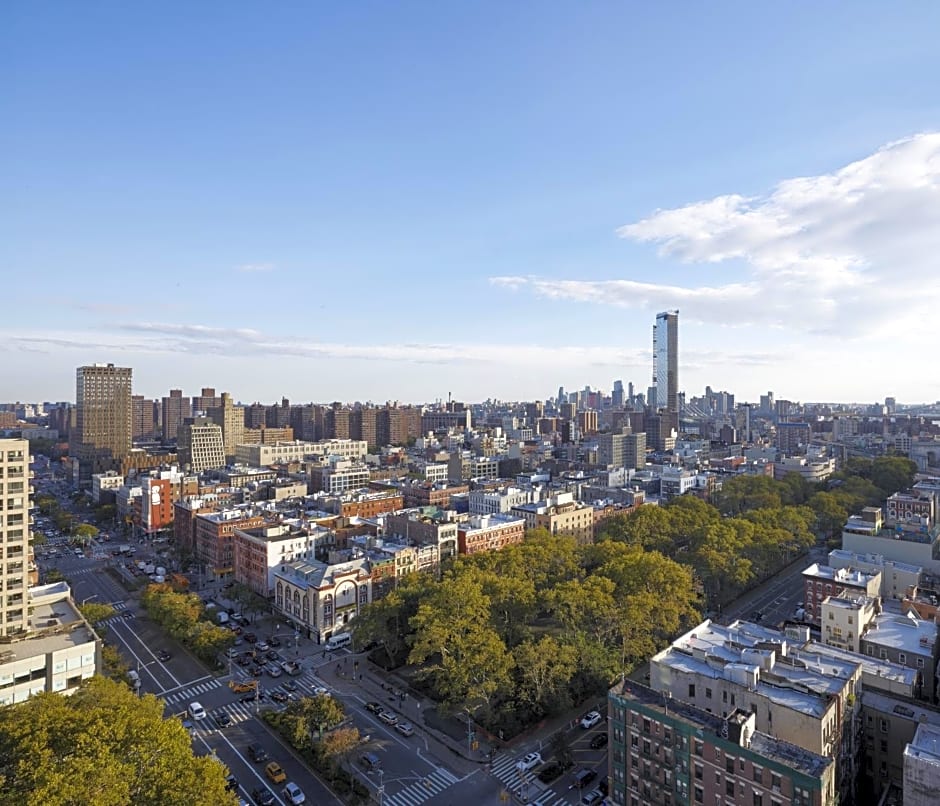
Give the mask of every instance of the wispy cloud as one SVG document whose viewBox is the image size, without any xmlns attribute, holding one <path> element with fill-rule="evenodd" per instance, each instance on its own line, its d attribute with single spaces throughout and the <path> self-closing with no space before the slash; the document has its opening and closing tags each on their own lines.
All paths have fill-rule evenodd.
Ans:
<svg viewBox="0 0 940 806">
<path fill-rule="evenodd" d="M 763 324 L 805 332 L 826 332 L 849 336 L 876 335 L 903 317 L 907 322 L 918 318 L 925 334 L 940 296 L 936 255 L 940 249 L 940 133 L 925 133 L 892 143 L 864 158 L 828 174 L 788 179 L 761 196 L 725 195 L 658 212 L 617 230 L 619 236 L 636 242 L 657 244 L 659 255 L 698 265 L 725 264 L 724 274 L 739 272 L 732 282 L 710 285 L 685 286 L 634 281 L 558 280 L 528 276 L 491 278 L 493 284 L 513 291 L 528 288 L 542 297 L 627 307 L 660 308 L 679 306 L 686 319 L 723 324 Z"/>
<path fill-rule="evenodd" d="M 242 264 L 236 267 L 236 270 L 241 273 L 261 273 L 272 272 L 275 268 L 275 264 L 268 262 L 262 263 L 252 263 Z"/>
</svg>

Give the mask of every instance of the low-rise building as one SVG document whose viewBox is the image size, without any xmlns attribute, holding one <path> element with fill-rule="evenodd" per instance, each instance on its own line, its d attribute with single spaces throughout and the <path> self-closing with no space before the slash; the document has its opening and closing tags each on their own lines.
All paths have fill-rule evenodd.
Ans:
<svg viewBox="0 0 940 806">
<path fill-rule="evenodd" d="M 274 603 L 276 609 L 295 629 L 319 643 L 324 643 L 334 634 L 344 632 L 363 607 L 372 601 L 372 580 L 368 558 L 351 556 L 344 561 L 330 564 L 303 560 L 282 564 L 275 570 Z"/>
<path fill-rule="evenodd" d="M 451 559 L 456 556 L 459 550 L 458 523 L 449 511 L 438 510 L 430 508 L 404 510 L 386 515 L 383 520 L 384 525 L 383 536 L 390 541 L 406 545 L 431 545 L 437 547 L 438 556 L 441 561 Z"/>
<path fill-rule="evenodd" d="M 487 515 L 474 515 L 458 526 L 458 549 L 460 554 L 473 554 L 482 552 L 499 550 L 509 545 L 519 544 L 523 541 L 525 532 L 525 520 L 508 514 L 489 514 Z"/>
<path fill-rule="evenodd" d="M 83 681 L 102 672 L 102 641 L 81 614 L 71 598 L 71 591 L 65 581 L 29 588 L 29 627 L 19 639 L 0 645 L 0 707 L 21 702 L 41 692 L 73 693 Z"/>
<path fill-rule="evenodd" d="M 334 456 L 330 456 L 324 465 L 309 465 L 309 472 L 311 488 L 314 492 L 324 492 L 330 495 L 334 495 L 366 486 L 370 480 L 370 470 L 364 463 Z"/>
<path fill-rule="evenodd" d="M 757 714 L 736 707 L 719 716 L 626 679 L 611 689 L 608 695 L 608 731 L 610 736 L 609 771 L 610 801 L 619 806 L 635 806 L 683 804 L 759 804 L 763 806 L 835 806 L 838 802 L 834 760 L 757 729 Z"/>
<path fill-rule="evenodd" d="M 575 501 L 572 493 L 564 492 L 551 497 L 546 501 L 516 506 L 510 510 L 510 514 L 524 519 L 527 530 L 543 528 L 554 534 L 574 536 L 579 543 L 587 545 L 593 542 L 594 532 L 594 511 L 592 506 Z"/>
<path fill-rule="evenodd" d="M 785 633 L 740 621 L 725 626 L 705 621 L 652 658 L 650 669 L 651 688 L 722 718 L 740 708 L 756 716 L 755 729 L 824 756 L 831 756 L 836 762 L 835 790 L 841 798 L 850 798 L 854 790 L 860 749 L 857 728 L 857 701 L 862 673 L 860 664 L 803 646 L 795 653 Z"/>
<path fill-rule="evenodd" d="M 326 452 L 323 444 L 299 440 L 279 441 L 268 444 L 237 444 L 235 455 L 237 463 L 255 467 L 267 467 L 271 465 L 292 462 L 298 462 L 313 454 L 322 455 Z M 354 451 L 346 443 L 352 441 L 338 441 L 342 443 L 334 453 L 345 456 L 349 453 L 355 453 L 355 458 L 360 459 L 358 445 Z M 342 448 L 347 448 L 345 454 Z"/>
<path fill-rule="evenodd" d="M 920 585 L 923 572 L 921 567 L 888 559 L 881 555 L 873 554 L 858 554 L 840 549 L 831 550 L 828 557 L 829 568 L 854 569 L 872 573 L 877 572 L 881 574 L 882 584 L 880 595 L 882 599 L 902 600 L 911 587 Z"/>
<path fill-rule="evenodd" d="M 904 751 L 903 774 L 904 806 L 934 806 L 937 802 L 940 791 L 940 726 L 922 724 L 917 727 L 915 735 Z"/>
<path fill-rule="evenodd" d="M 922 568 L 927 573 L 940 576 L 940 529 L 936 524 L 930 525 L 917 521 L 913 523 L 899 522 L 890 528 L 884 524 L 880 507 L 867 507 L 857 516 L 850 516 L 843 529 L 842 538 L 842 549 L 857 554 L 878 554 L 890 560 Z"/>
<path fill-rule="evenodd" d="M 233 533 L 234 579 L 260 596 L 269 599 L 273 594 L 275 568 L 286 563 L 305 560 L 316 560 L 318 553 L 323 555 L 336 546 L 336 535 L 332 530 L 309 524 L 302 524 L 283 521 L 245 529 L 235 529 Z"/>
<path fill-rule="evenodd" d="M 875 617 L 879 609 L 878 598 L 860 595 L 828 596 L 821 602 L 821 636 L 823 643 L 849 650 L 858 653 L 862 634 Z"/>
<path fill-rule="evenodd" d="M 114 471 L 109 471 L 105 473 L 92 475 L 92 485 L 91 492 L 93 500 L 96 504 L 101 503 L 103 492 L 113 492 L 121 488 L 124 484 L 124 476 Z"/>
<path fill-rule="evenodd" d="M 894 662 L 912 669 L 919 675 L 916 696 L 930 702 L 937 702 L 936 679 L 937 664 L 940 659 L 940 644 L 937 639 L 937 623 L 920 620 L 912 613 L 902 616 L 884 613 L 875 617 L 861 639 L 860 651 L 865 654 Z"/>
<path fill-rule="evenodd" d="M 879 597 L 882 583 L 880 573 L 841 568 L 836 569 L 814 563 L 803 571 L 806 619 L 816 624 L 820 623 L 822 601 L 827 597 L 859 594 L 871 597 Z"/>
</svg>

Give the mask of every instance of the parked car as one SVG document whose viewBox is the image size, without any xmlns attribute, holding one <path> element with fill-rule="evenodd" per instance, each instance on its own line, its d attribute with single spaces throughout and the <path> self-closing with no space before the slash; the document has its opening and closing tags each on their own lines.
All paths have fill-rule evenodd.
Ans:
<svg viewBox="0 0 940 806">
<path fill-rule="evenodd" d="M 273 783 L 281 783 L 286 781 L 286 774 L 277 761 L 270 761 L 265 768 L 265 774 Z"/>
<path fill-rule="evenodd" d="M 602 732 L 593 737 L 590 743 L 590 747 L 593 749 L 597 749 L 607 746 L 609 738 L 607 732 Z"/>
<path fill-rule="evenodd" d="M 370 701 L 365 703 L 365 709 L 370 712 L 374 714 L 378 714 L 383 710 L 381 703 L 374 701 Z"/>
<path fill-rule="evenodd" d="M 400 722 L 395 725 L 395 730 L 407 737 L 413 736 L 414 732 L 414 727 L 410 723 L 406 722 Z"/>
<path fill-rule="evenodd" d="M 398 721 L 398 717 L 394 713 L 384 710 L 378 713 L 378 718 L 385 724 L 390 726 L 394 726 Z"/>
<path fill-rule="evenodd" d="M 580 724 L 583 729 L 587 730 L 592 728 L 601 722 L 602 718 L 601 714 L 596 711 L 589 711 L 582 719 Z"/>
<path fill-rule="evenodd" d="M 237 791 L 239 787 L 239 783 L 237 779 L 233 774 L 229 773 L 226 777 L 226 789 L 233 792 Z"/>
<path fill-rule="evenodd" d="M 524 756 L 516 765 L 520 771 L 528 771 L 544 763 L 540 753 L 536 752 L 531 752 Z"/>
</svg>

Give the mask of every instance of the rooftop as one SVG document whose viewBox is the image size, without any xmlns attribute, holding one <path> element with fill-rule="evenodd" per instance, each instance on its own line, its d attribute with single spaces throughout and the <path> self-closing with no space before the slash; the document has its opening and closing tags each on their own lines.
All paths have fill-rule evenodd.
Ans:
<svg viewBox="0 0 940 806">
<path fill-rule="evenodd" d="M 920 619 L 912 611 L 903 616 L 883 613 L 874 618 L 868 631 L 862 636 L 861 640 L 891 647 L 911 654 L 932 655 L 934 645 L 937 639 L 937 623 Z"/>
<path fill-rule="evenodd" d="M 720 739 L 725 720 L 691 705 L 665 696 L 661 693 L 632 680 L 627 679 L 611 688 L 610 694 L 622 699 L 643 704 L 649 709 L 659 711 L 678 721 L 684 722 L 694 729 L 708 731 Z M 750 751 L 814 778 L 820 777 L 832 761 L 827 758 L 790 743 L 757 731 L 751 735 Z"/>
<path fill-rule="evenodd" d="M 833 568 L 814 563 L 802 572 L 803 576 L 832 581 L 844 585 L 859 587 L 867 587 L 869 583 L 880 576 L 880 572 L 869 572 L 848 568 Z"/>
<path fill-rule="evenodd" d="M 871 565 L 889 566 L 897 570 L 912 573 L 922 573 L 922 567 L 893 560 L 886 560 L 883 555 L 875 554 L 859 554 L 841 549 L 834 549 L 829 552 L 830 564 L 834 560 L 844 562 L 850 565 L 865 563 Z"/>
<path fill-rule="evenodd" d="M 904 753 L 905 757 L 914 758 L 934 764 L 940 764 L 940 729 L 932 725 L 926 724 L 919 724 L 912 740 L 906 747 Z"/>
</svg>

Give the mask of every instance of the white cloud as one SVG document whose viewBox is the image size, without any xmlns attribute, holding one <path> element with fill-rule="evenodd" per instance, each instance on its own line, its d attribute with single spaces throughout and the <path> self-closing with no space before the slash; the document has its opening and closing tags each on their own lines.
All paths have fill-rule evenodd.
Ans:
<svg viewBox="0 0 940 806">
<path fill-rule="evenodd" d="M 782 327 L 801 333 L 836 333 L 844 337 L 877 336 L 903 319 L 908 327 L 904 337 L 925 336 L 932 320 L 928 314 L 940 300 L 938 259 L 940 242 L 940 133 L 926 133 L 888 144 L 877 152 L 831 173 L 782 181 L 766 195 L 749 197 L 732 194 L 656 212 L 647 218 L 620 228 L 617 233 L 625 239 L 658 245 L 659 255 L 702 266 L 724 263 L 723 277 L 739 272 L 732 282 L 691 287 L 633 281 L 554 280 L 534 277 L 492 277 L 493 284 L 510 289 L 530 288 L 542 297 L 655 309 L 679 306 L 686 321 Z M 909 329 L 917 321 L 918 332 Z"/>
<path fill-rule="evenodd" d="M 273 271 L 276 266 L 272 263 L 267 262 L 265 263 L 255 263 L 243 264 L 236 267 L 236 271 L 243 273 L 264 273 Z"/>
</svg>

